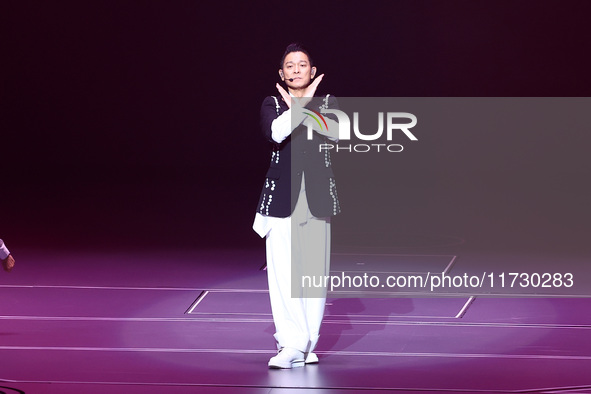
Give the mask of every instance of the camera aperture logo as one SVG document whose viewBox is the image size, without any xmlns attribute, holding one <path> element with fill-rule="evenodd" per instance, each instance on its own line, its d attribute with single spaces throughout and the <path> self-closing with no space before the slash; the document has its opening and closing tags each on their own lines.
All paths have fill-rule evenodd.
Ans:
<svg viewBox="0 0 591 394">
<path fill-rule="evenodd" d="M 336 152 L 364 153 L 369 152 L 386 152 L 395 153 L 404 151 L 403 145 L 396 143 L 392 143 L 395 135 L 399 135 L 400 132 L 411 141 L 418 141 L 418 138 L 409 130 L 417 125 L 417 118 L 414 114 L 406 112 L 377 112 L 378 126 L 377 131 L 370 133 L 365 133 L 360 130 L 359 121 L 359 112 L 353 112 L 353 120 L 352 125 L 353 133 L 353 137 L 365 143 L 345 143 L 352 140 L 351 125 L 350 117 L 344 111 L 333 109 L 322 109 L 322 114 L 333 114 L 336 116 L 338 125 L 338 143 L 324 143 L 319 145 L 319 151 L 325 151 L 332 150 Z M 329 127 L 325 119 L 320 113 L 311 110 L 316 116 L 306 112 L 305 113 L 314 119 L 322 129 L 321 119 L 328 131 Z M 312 140 L 312 125 L 308 122 L 308 139 Z M 380 143 L 385 133 L 386 143 Z"/>
<path fill-rule="evenodd" d="M 328 125 L 326 121 L 323 116 L 319 113 L 315 111 L 310 109 L 313 113 L 317 115 L 317 117 L 310 113 L 309 112 L 303 111 L 303 113 L 309 116 L 315 120 L 319 126 L 322 131 L 323 129 L 323 128 L 322 124 L 319 119 L 319 117 L 322 121 L 327 130 L 328 130 Z"/>
</svg>

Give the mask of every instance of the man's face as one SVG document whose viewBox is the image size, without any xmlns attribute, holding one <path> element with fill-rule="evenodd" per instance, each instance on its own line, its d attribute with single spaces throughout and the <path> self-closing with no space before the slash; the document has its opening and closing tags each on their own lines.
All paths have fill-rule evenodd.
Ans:
<svg viewBox="0 0 591 394">
<path fill-rule="evenodd" d="M 310 83 L 316 68 L 311 66 L 308 57 L 304 52 L 290 52 L 285 58 L 282 69 L 280 70 L 280 74 L 285 81 L 288 87 L 295 89 L 299 89 L 307 87 Z M 288 80 L 293 78 L 293 81 Z"/>
</svg>

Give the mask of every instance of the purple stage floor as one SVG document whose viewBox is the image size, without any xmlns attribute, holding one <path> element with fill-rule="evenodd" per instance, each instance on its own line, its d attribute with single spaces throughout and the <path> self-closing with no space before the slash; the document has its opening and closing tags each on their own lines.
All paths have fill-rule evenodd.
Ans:
<svg viewBox="0 0 591 394">
<path fill-rule="evenodd" d="M 511 298 L 461 297 L 335 298 L 329 299 L 318 350 L 320 364 L 292 370 L 268 370 L 266 364 L 274 352 L 273 328 L 266 286 L 263 249 L 259 250 L 133 251 L 110 253 L 18 250 L 15 271 L 0 276 L 0 381 L 0 393 L 248 393 L 366 393 L 378 391 L 415 392 L 591 392 L 591 314 L 591 300 L 584 298 Z M 411 262 L 415 269 L 444 270 L 467 262 L 450 254 L 390 255 Z M 375 256 L 367 256 L 364 269 L 384 270 Z M 334 257 L 336 264 L 355 269 L 345 253 Z"/>
</svg>

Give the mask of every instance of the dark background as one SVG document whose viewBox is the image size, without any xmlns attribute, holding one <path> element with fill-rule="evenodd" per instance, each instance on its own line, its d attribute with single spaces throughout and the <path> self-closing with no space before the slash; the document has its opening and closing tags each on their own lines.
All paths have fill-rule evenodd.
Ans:
<svg viewBox="0 0 591 394">
<path fill-rule="evenodd" d="M 0 176 L 1 236 L 12 249 L 24 247 L 228 247 L 263 246 L 251 226 L 270 151 L 258 128 L 258 113 L 263 97 L 276 93 L 278 63 L 286 44 L 298 40 L 308 47 L 324 79 L 319 90 L 343 97 L 584 96 L 591 94 L 588 20 L 591 9 L 588 0 L 574 1 L 339 1 L 313 2 L 83 1 L 1 1 L 0 8 L 1 64 Z M 523 216 L 509 214 L 521 210 L 506 196 L 487 208 L 480 221 L 467 211 L 445 235 L 469 240 L 489 217 L 514 217 L 522 234 L 535 213 Z M 495 151 L 503 142 L 488 136 L 490 144 L 458 145 L 459 158 L 449 170 L 438 165 L 437 172 L 461 180 L 462 168 L 473 173 L 481 167 L 492 179 L 503 178 L 507 168 L 495 174 L 495 165 L 478 160 L 480 151 Z M 424 177 L 427 168 L 401 167 L 392 171 L 401 189 L 399 207 L 425 203 L 413 173 Z M 410 208 L 392 230 L 402 237 L 429 231 L 429 217 Z M 568 181 L 586 185 L 587 160 L 578 160 L 578 176 Z M 580 156 L 590 140 L 585 134 L 570 142 Z M 562 149 L 552 159 L 571 158 L 574 152 Z M 561 225 L 570 229 L 581 222 L 562 218 Z M 493 229 L 515 226 L 508 220 Z"/>
</svg>

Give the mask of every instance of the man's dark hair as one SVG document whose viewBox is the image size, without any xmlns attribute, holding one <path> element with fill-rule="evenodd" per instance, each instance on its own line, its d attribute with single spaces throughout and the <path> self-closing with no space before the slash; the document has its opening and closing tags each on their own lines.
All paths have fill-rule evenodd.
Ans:
<svg viewBox="0 0 591 394">
<path fill-rule="evenodd" d="M 292 43 L 287 46 L 285 51 L 281 59 L 280 64 L 280 68 L 283 68 L 284 63 L 286 56 L 290 53 L 297 52 L 301 52 L 307 55 L 308 59 L 309 59 L 310 67 L 313 67 L 313 61 L 310 55 L 306 49 L 299 43 Z"/>
</svg>

